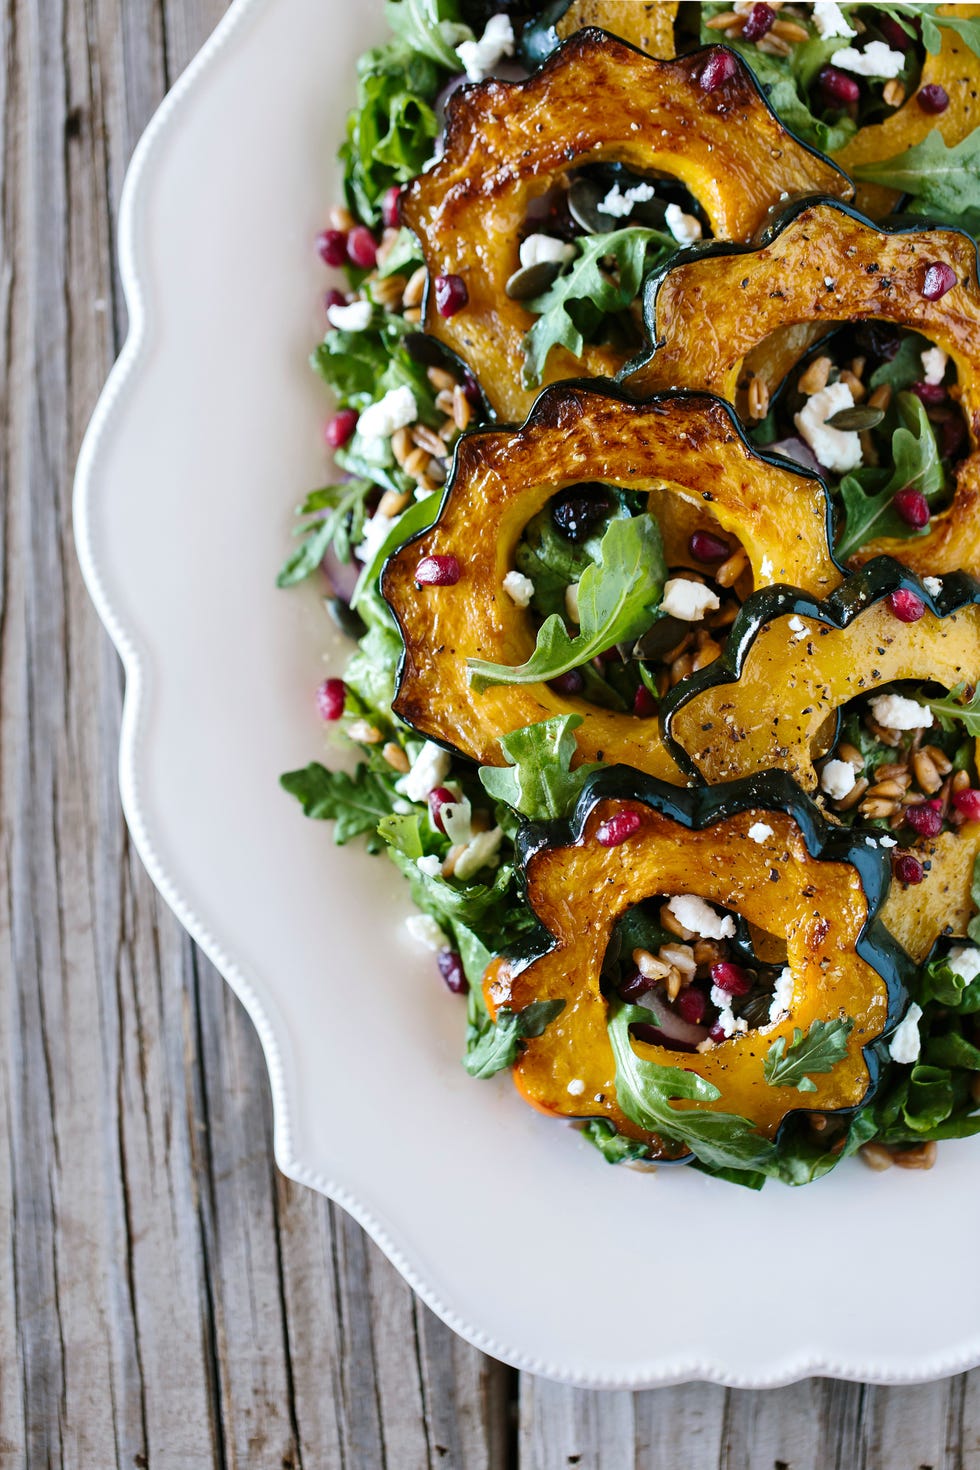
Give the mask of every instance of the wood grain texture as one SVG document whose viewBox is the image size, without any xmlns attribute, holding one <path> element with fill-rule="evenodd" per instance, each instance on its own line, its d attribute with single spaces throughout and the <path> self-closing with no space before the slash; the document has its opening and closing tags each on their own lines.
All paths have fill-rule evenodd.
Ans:
<svg viewBox="0 0 980 1470">
<path fill-rule="evenodd" d="M 126 327 L 114 256 L 116 211 L 126 164 L 151 111 L 223 13 L 225 0 L 5 0 L 0 7 L 0 794 L 2 806 L 0 949 L 0 1246 L 0 1466 L 252 1470 L 404 1470 L 580 1467 L 791 1470 L 980 1470 L 980 1374 L 903 1391 L 814 1382 L 759 1395 L 697 1385 L 636 1395 L 582 1393 L 515 1374 L 475 1352 L 432 1317 L 348 1216 L 278 1175 L 272 1162 L 271 1107 L 260 1047 L 243 1010 L 158 899 L 130 846 L 118 805 L 116 755 L 122 695 L 120 668 L 87 600 L 74 559 L 70 519 L 71 475 L 83 431 Z M 648 1311 L 656 1332 L 656 1282 Z"/>
</svg>

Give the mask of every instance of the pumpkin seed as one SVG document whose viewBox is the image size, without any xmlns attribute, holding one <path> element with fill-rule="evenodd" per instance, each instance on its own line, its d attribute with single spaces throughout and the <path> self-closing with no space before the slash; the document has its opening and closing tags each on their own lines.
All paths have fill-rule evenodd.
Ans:
<svg viewBox="0 0 980 1470">
<path fill-rule="evenodd" d="M 825 421 L 827 427 L 843 431 L 865 431 L 877 427 L 883 420 L 885 416 L 883 409 L 867 405 L 844 408 Z"/>
<path fill-rule="evenodd" d="M 586 176 L 581 176 L 573 180 L 568 192 L 567 201 L 569 211 L 576 224 L 587 234 L 603 234 L 627 227 L 640 225 L 647 228 L 664 229 L 667 202 L 659 197 L 635 202 L 627 216 L 619 217 L 598 209 L 616 182 L 622 192 L 647 181 L 639 177 L 625 176 L 611 182 L 607 179 L 601 182 Z"/>
<path fill-rule="evenodd" d="M 656 661 L 678 644 L 684 633 L 690 631 L 689 625 L 666 614 L 657 620 L 647 632 L 633 645 L 632 656 L 642 661 Z"/>
<path fill-rule="evenodd" d="M 535 264 L 520 268 L 510 276 L 504 289 L 509 298 L 520 301 L 532 299 L 547 290 L 559 274 L 560 266 L 558 262 L 540 261 Z"/>
</svg>

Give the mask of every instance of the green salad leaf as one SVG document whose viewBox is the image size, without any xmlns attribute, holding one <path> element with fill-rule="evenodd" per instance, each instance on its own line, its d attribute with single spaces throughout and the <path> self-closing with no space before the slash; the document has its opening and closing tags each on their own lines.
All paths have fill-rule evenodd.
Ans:
<svg viewBox="0 0 980 1470">
<path fill-rule="evenodd" d="M 350 562 L 351 549 L 361 538 L 366 517 L 365 500 L 373 487 L 369 480 L 356 478 L 344 484 L 326 487 L 310 494 L 300 509 L 299 515 L 317 517 L 301 527 L 302 542 L 283 565 L 278 575 L 277 584 L 281 589 L 295 585 L 316 572 L 331 547 L 341 562 Z"/>
<path fill-rule="evenodd" d="M 593 1118 L 587 1121 L 581 1130 L 583 1134 L 599 1151 L 610 1165 L 649 1159 L 649 1149 L 645 1144 L 619 1133 L 607 1119 Z"/>
<path fill-rule="evenodd" d="M 968 687 L 964 681 L 955 685 L 944 698 L 936 700 L 919 700 L 923 705 L 931 710 L 941 728 L 948 731 L 961 724 L 970 736 L 980 736 L 980 690 L 975 689 L 971 696 L 964 703 L 962 698 L 968 694 Z"/>
<path fill-rule="evenodd" d="M 383 845 L 377 834 L 379 823 L 392 815 L 396 798 L 394 787 L 394 771 L 389 778 L 361 762 L 352 775 L 342 771 L 330 771 L 318 762 L 312 762 L 304 768 L 283 774 L 280 780 L 281 787 L 300 801 L 305 815 L 314 819 L 335 821 L 334 841 L 341 846 L 356 836 L 368 833 L 368 851 L 379 852 Z"/>
<path fill-rule="evenodd" d="M 572 771 L 571 762 L 577 752 L 574 730 L 583 722 L 581 716 L 573 714 L 554 718 L 525 727 L 501 737 L 500 748 L 508 764 L 504 767 L 480 767 L 480 781 L 490 796 L 510 806 L 524 817 L 533 821 L 563 818 L 569 814 L 588 776 L 601 766 L 593 764 L 582 764 Z"/>
<path fill-rule="evenodd" d="M 387 21 L 392 30 L 415 52 L 426 56 L 451 72 L 458 72 L 463 69 L 454 49 L 462 42 L 473 39 L 472 29 L 460 21 L 458 7 L 453 0 L 388 0 L 385 11 Z"/>
<path fill-rule="evenodd" d="M 777 1087 L 795 1087 L 798 1092 L 812 1092 L 817 1090 L 808 1073 L 827 1073 L 847 1055 L 848 1037 L 853 1027 L 853 1020 L 837 1019 L 826 1021 L 816 1018 L 805 1033 L 798 1027 L 794 1028 L 793 1038 L 787 1047 L 785 1036 L 778 1037 L 770 1047 L 763 1066 L 764 1079 L 769 1085 Z"/>
<path fill-rule="evenodd" d="M 637 638 L 654 620 L 656 606 L 662 595 L 666 570 L 659 527 L 653 516 L 646 514 L 610 521 L 597 550 L 598 559 L 585 568 L 578 586 L 579 632 L 570 635 L 559 613 L 549 617 L 538 631 L 536 650 L 524 664 L 514 667 L 473 659 L 467 661 L 476 690 L 495 684 L 534 683 L 549 680 L 580 666 L 619 642 Z"/>
<path fill-rule="evenodd" d="M 353 213 L 371 225 L 380 222 L 383 197 L 390 187 L 404 184 L 419 174 L 432 153 L 439 126 L 432 104 L 446 74 L 432 57 L 398 40 L 366 53 L 359 62 L 357 107 L 348 116 L 347 139 L 340 151 L 347 200 Z"/>
<path fill-rule="evenodd" d="M 930 503 L 945 491 L 946 479 L 935 433 L 922 402 L 912 393 L 899 393 L 894 401 L 898 422 L 891 439 L 891 467 L 864 467 L 844 476 L 839 486 L 843 509 L 843 519 L 835 549 L 839 558 L 846 560 L 872 539 L 883 536 L 910 538 L 925 533 L 909 526 L 892 507 L 894 496 L 902 488 L 918 489 Z"/>
<path fill-rule="evenodd" d="M 575 357 L 581 355 L 585 342 L 597 332 L 606 316 L 625 310 L 638 295 L 645 276 L 679 248 L 671 235 L 640 227 L 629 227 L 609 233 L 583 237 L 576 242 L 579 254 L 542 295 L 526 302 L 527 309 L 538 316 L 524 340 L 523 387 L 530 388 L 540 384 L 549 352 L 556 344 L 566 347 Z"/>
<path fill-rule="evenodd" d="M 519 1056 L 523 1039 L 539 1037 L 565 1007 L 565 1000 L 535 1001 L 516 1013 L 506 1006 L 499 1008 L 495 1022 L 486 1017 L 485 1024 L 464 1059 L 464 1066 L 471 1076 L 482 1079 L 487 1078 L 506 1068 L 513 1066 Z"/>
<path fill-rule="evenodd" d="M 974 231 L 980 215 L 980 130 L 975 130 L 958 143 L 949 147 L 938 129 L 934 129 L 923 140 L 896 157 L 854 167 L 851 172 L 855 179 L 898 190 L 909 196 L 905 208 L 912 213 L 931 216 Z"/>
</svg>

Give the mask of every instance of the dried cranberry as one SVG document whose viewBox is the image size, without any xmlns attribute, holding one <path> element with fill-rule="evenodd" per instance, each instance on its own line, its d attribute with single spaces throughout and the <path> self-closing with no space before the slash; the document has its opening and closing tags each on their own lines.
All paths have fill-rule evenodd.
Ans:
<svg viewBox="0 0 980 1470">
<path fill-rule="evenodd" d="M 703 1021 L 707 1005 L 707 998 L 702 990 L 692 987 L 688 987 L 680 992 L 675 1003 L 675 1008 L 682 1019 L 691 1024 L 698 1025 Z"/>
<path fill-rule="evenodd" d="M 377 243 L 371 231 L 365 225 L 354 225 L 347 237 L 347 255 L 350 262 L 356 267 L 367 270 L 373 270 L 377 262 Z"/>
<path fill-rule="evenodd" d="M 957 811 L 970 821 L 980 820 L 980 790 L 969 788 L 953 794 L 953 803 Z"/>
<path fill-rule="evenodd" d="M 632 1003 L 651 989 L 651 981 L 637 971 L 620 984 L 619 989 L 621 997 L 628 1002 Z"/>
<path fill-rule="evenodd" d="M 338 267 L 344 264 L 347 260 L 348 237 L 346 232 L 334 229 L 328 229 L 320 233 L 316 239 L 316 246 L 318 254 L 325 264 L 332 267 Z"/>
<path fill-rule="evenodd" d="M 444 318 L 449 318 L 455 315 L 467 305 L 468 293 L 466 285 L 462 277 L 454 274 L 436 276 L 433 282 L 435 301 L 438 312 Z"/>
<path fill-rule="evenodd" d="M 720 1043 L 726 1039 L 726 1033 L 724 1029 L 721 1025 L 716 1023 L 708 1030 L 708 1039 L 716 1043 Z"/>
<path fill-rule="evenodd" d="M 911 384 L 911 390 L 925 406 L 938 406 L 944 402 L 947 396 L 947 390 L 942 383 L 934 384 L 922 381 Z"/>
<path fill-rule="evenodd" d="M 437 964 L 441 975 L 448 989 L 455 994 L 465 994 L 469 988 L 463 968 L 461 957 L 458 953 L 447 948 L 440 951 L 437 957 Z"/>
<path fill-rule="evenodd" d="M 315 698 L 318 712 L 325 721 L 332 722 L 340 719 L 344 712 L 346 696 L 346 686 L 343 680 L 339 678 L 327 678 L 317 689 Z"/>
<path fill-rule="evenodd" d="M 339 411 L 328 423 L 325 430 L 325 437 L 328 444 L 335 449 L 341 448 L 349 442 L 355 431 L 359 415 L 355 409 L 347 408 Z"/>
<path fill-rule="evenodd" d="M 444 806 L 458 804 L 459 798 L 446 787 L 438 786 L 430 791 L 427 798 L 430 816 L 433 825 L 438 832 L 445 833 L 445 828 L 441 813 Z"/>
<path fill-rule="evenodd" d="M 338 306 L 344 306 L 348 304 L 348 298 L 346 294 L 336 288 L 332 288 L 324 294 L 324 308 L 327 312 L 331 307 Z"/>
<path fill-rule="evenodd" d="M 902 335 L 899 330 L 887 324 L 876 321 L 869 321 L 861 324 L 855 328 L 854 335 L 855 346 L 859 351 L 880 361 L 891 362 L 901 349 Z"/>
<path fill-rule="evenodd" d="M 712 966 L 710 973 L 713 984 L 728 994 L 736 996 L 745 995 L 752 989 L 753 979 L 750 973 L 743 967 L 728 961 L 720 961 Z"/>
<path fill-rule="evenodd" d="M 753 6 L 743 27 L 741 39 L 747 42 L 756 42 L 770 30 L 776 18 L 775 12 L 768 4 L 756 2 Z"/>
<path fill-rule="evenodd" d="M 966 427 L 960 414 L 956 413 L 942 421 L 939 427 L 941 453 L 943 457 L 950 459 L 957 457 L 966 439 Z"/>
<path fill-rule="evenodd" d="M 596 834 L 596 839 L 601 847 L 610 848 L 620 845 L 636 832 L 641 825 L 642 819 L 636 811 L 622 811 L 599 825 Z"/>
<path fill-rule="evenodd" d="M 382 218 L 385 228 L 396 229 L 400 226 L 400 212 L 401 190 L 398 185 L 392 185 L 383 197 L 382 206 Z"/>
<path fill-rule="evenodd" d="M 947 262 L 932 262 L 926 268 L 920 293 L 924 298 L 931 301 L 939 300 L 956 285 L 956 276 L 952 267 Z"/>
<path fill-rule="evenodd" d="M 949 106 L 950 98 L 945 88 L 936 82 L 921 87 L 916 95 L 917 104 L 922 111 L 931 115 L 937 115 L 943 113 Z"/>
<path fill-rule="evenodd" d="M 612 505 L 610 494 L 606 488 L 597 484 L 584 483 L 569 488 L 554 498 L 551 507 L 551 517 L 554 527 L 568 540 L 575 545 L 586 541 L 598 523 L 608 515 Z"/>
<path fill-rule="evenodd" d="M 585 682 L 584 677 L 579 669 L 573 669 L 549 681 L 549 687 L 554 691 L 562 695 L 573 696 L 580 694 L 583 690 Z"/>
<path fill-rule="evenodd" d="M 907 886 L 916 885 L 922 882 L 924 877 L 924 869 L 922 863 L 911 853 L 905 852 L 894 856 L 892 866 L 894 876 L 902 883 Z"/>
<path fill-rule="evenodd" d="M 921 837 L 932 838 L 938 835 L 942 829 L 943 823 L 942 813 L 928 805 L 906 808 L 904 815 L 906 824 Z"/>
<path fill-rule="evenodd" d="M 727 560 L 732 553 L 730 545 L 718 537 L 709 532 L 703 531 L 696 531 L 691 536 L 689 542 L 689 552 L 695 560 L 708 564 L 717 563 Z"/>
<path fill-rule="evenodd" d="M 899 516 L 907 525 L 919 530 L 929 523 L 931 513 L 926 498 L 920 491 L 907 487 L 896 492 L 892 500 L 892 505 Z"/>
<path fill-rule="evenodd" d="M 891 47 L 904 53 L 908 51 L 914 39 L 897 20 L 889 16 L 884 16 L 876 19 L 876 23 L 883 36 Z"/>
<path fill-rule="evenodd" d="M 712 92 L 736 74 L 738 65 L 735 55 L 729 51 L 718 48 L 713 50 L 699 76 L 698 83 L 702 91 L 706 93 Z"/>
<path fill-rule="evenodd" d="M 828 64 L 819 71 L 817 80 L 826 98 L 830 101 L 843 105 L 857 102 L 860 97 L 860 88 L 856 80 L 839 69 Z"/>
<path fill-rule="evenodd" d="M 924 615 L 925 607 L 921 599 L 908 588 L 899 588 L 888 596 L 889 611 L 901 622 L 910 623 L 917 621 Z"/>
<path fill-rule="evenodd" d="M 451 555 L 435 555 L 424 558 L 417 564 L 414 579 L 416 587 L 431 586 L 452 586 L 459 582 L 461 575 L 461 569 L 457 557 Z"/>
<path fill-rule="evenodd" d="M 657 713 L 657 702 L 649 690 L 644 684 L 640 684 L 635 693 L 633 703 L 633 714 L 640 718 L 649 718 Z"/>
</svg>

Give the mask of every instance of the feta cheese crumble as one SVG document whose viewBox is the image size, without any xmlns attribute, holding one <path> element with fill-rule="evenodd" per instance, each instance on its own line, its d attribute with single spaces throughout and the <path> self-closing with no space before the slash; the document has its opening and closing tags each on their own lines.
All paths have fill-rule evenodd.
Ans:
<svg viewBox="0 0 980 1470">
<path fill-rule="evenodd" d="M 863 460 L 858 432 L 828 428 L 825 422 L 841 410 L 855 406 L 850 388 L 842 381 L 827 386 L 808 398 L 802 410 L 794 416 L 795 425 L 821 465 L 826 469 L 843 474 L 855 469 Z"/>
<path fill-rule="evenodd" d="M 412 389 L 406 385 L 389 390 L 378 402 L 370 405 L 361 412 L 357 427 L 359 434 L 364 438 L 388 438 L 396 431 L 415 422 L 418 417 L 418 406 Z"/>
<path fill-rule="evenodd" d="M 924 374 L 924 382 L 929 385 L 938 385 L 943 381 L 948 361 L 948 355 L 940 348 L 934 346 L 922 352 L 920 356 Z"/>
<path fill-rule="evenodd" d="M 852 47 L 846 47 L 834 52 L 831 57 L 831 64 L 856 75 L 879 79 L 893 79 L 901 73 L 905 64 L 905 58 L 902 52 L 891 49 L 883 42 L 875 40 L 870 42 L 862 52 Z"/>
<path fill-rule="evenodd" d="M 913 1002 L 905 1016 L 896 1029 L 889 1042 L 889 1053 L 893 1061 L 902 1064 L 913 1064 L 920 1054 L 921 1042 L 918 1025 L 923 1013 L 920 1006 Z"/>
<path fill-rule="evenodd" d="M 614 185 L 597 208 L 599 212 L 621 219 L 630 215 L 635 204 L 647 202 L 656 196 L 654 185 L 642 183 L 622 191 L 618 184 Z"/>
<path fill-rule="evenodd" d="M 774 567 L 771 559 L 767 554 L 762 560 L 760 567 L 760 577 L 767 579 L 771 579 L 774 572 Z"/>
<path fill-rule="evenodd" d="M 502 830 L 498 827 L 488 831 L 479 833 L 473 836 L 457 859 L 452 875 L 461 881 L 467 881 L 484 867 L 490 864 L 496 865 L 498 852 L 503 836 Z"/>
<path fill-rule="evenodd" d="M 567 586 L 565 592 L 565 606 L 568 619 L 577 626 L 580 622 L 579 599 L 579 583 L 572 583 Z"/>
<path fill-rule="evenodd" d="M 934 597 L 938 596 L 941 593 L 943 586 L 941 579 L 933 576 L 925 576 L 923 579 L 923 584 L 927 591 Z"/>
<path fill-rule="evenodd" d="M 848 24 L 836 0 L 815 0 L 813 11 L 813 20 L 816 28 L 823 39 L 830 39 L 835 37 L 848 38 L 854 37 L 858 32 Z"/>
<path fill-rule="evenodd" d="M 585 1091 L 585 1081 L 579 1078 L 572 1078 L 567 1085 L 567 1092 L 573 1096 L 581 1096 Z"/>
<path fill-rule="evenodd" d="M 792 972 L 788 966 L 783 967 L 775 982 L 773 996 L 769 1009 L 768 1020 L 770 1024 L 774 1024 L 786 1018 L 790 1012 L 794 986 Z"/>
<path fill-rule="evenodd" d="M 534 594 L 535 588 L 533 580 L 514 569 L 506 574 L 503 580 L 503 587 L 508 596 L 515 605 L 521 608 L 528 607 Z"/>
<path fill-rule="evenodd" d="M 841 800 L 853 790 L 857 779 L 853 766 L 848 762 L 833 758 L 824 766 L 821 776 L 821 789 L 834 800 Z"/>
<path fill-rule="evenodd" d="M 396 790 L 413 802 L 424 803 L 432 790 L 443 782 L 449 774 L 451 763 L 449 754 L 433 742 L 427 741 L 414 761 L 410 770 L 396 782 Z"/>
<path fill-rule="evenodd" d="M 881 846 L 887 848 L 892 848 L 897 846 L 897 840 L 886 834 L 880 837 L 879 840 Z"/>
<path fill-rule="evenodd" d="M 968 983 L 972 982 L 980 973 L 980 949 L 970 946 L 956 946 L 950 950 L 947 960 L 950 969 Z"/>
<path fill-rule="evenodd" d="M 759 845 L 763 845 L 768 839 L 774 835 L 773 829 L 767 824 L 762 822 L 756 822 L 749 828 L 747 836 L 754 842 Z"/>
<path fill-rule="evenodd" d="M 438 856 L 433 854 L 422 856 L 416 859 L 416 865 L 420 872 L 424 875 L 430 878 L 435 878 L 441 875 L 442 861 Z"/>
<path fill-rule="evenodd" d="M 704 938 L 713 939 L 732 938 L 735 933 L 735 922 L 731 915 L 719 915 L 711 905 L 698 895 L 688 894 L 675 896 L 669 900 L 667 907 L 683 928 Z"/>
<path fill-rule="evenodd" d="M 364 331 L 370 324 L 374 310 L 368 301 L 358 300 L 346 305 L 332 305 L 328 308 L 327 317 L 330 325 L 338 329 L 354 332 Z"/>
<path fill-rule="evenodd" d="M 377 513 L 364 523 L 361 540 L 356 549 L 363 564 L 368 565 L 372 562 L 387 538 L 396 520 L 392 518 Z"/>
<path fill-rule="evenodd" d="M 448 941 L 439 926 L 433 918 L 426 914 L 414 914 L 405 919 L 405 928 L 411 938 L 428 949 L 438 952 L 448 947 Z"/>
<path fill-rule="evenodd" d="M 735 1017 L 732 1008 L 733 997 L 723 990 L 716 986 L 712 986 L 710 994 L 711 1001 L 719 1009 L 719 1015 L 716 1023 L 722 1030 L 727 1039 L 735 1034 L 745 1033 L 748 1029 L 748 1023 L 744 1017 Z"/>
<path fill-rule="evenodd" d="M 520 245 L 519 256 L 521 267 L 527 268 L 543 263 L 551 263 L 562 264 L 572 259 L 575 254 L 575 246 L 543 233 L 529 235 Z"/>
<path fill-rule="evenodd" d="M 931 710 L 921 705 L 917 701 L 898 694 L 884 694 L 871 699 L 870 706 L 873 716 L 877 723 L 888 729 L 902 731 L 929 728 L 933 723 L 933 715 Z"/>
<path fill-rule="evenodd" d="M 682 245 L 690 244 L 702 238 L 702 227 L 700 221 L 693 215 L 686 213 L 675 203 L 671 203 L 666 206 L 665 217 L 665 224 L 676 241 Z"/>
<path fill-rule="evenodd" d="M 799 617 L 795 615 L 789 619 L 788 626 L 794 636 L 793 640 L 795 643 L 807 635 L 807 627 Z"/>
<path fill-rule="evenodd" d="M 515 47 L 514 33 L 510 18 L 504 14 L 497 14 L 490 17 L 482 35 L 478 40 L 465 41 L 455 48 L 468 80 L 475 82 L 482 81 L 505 56 L 513 56 Z"/>
<path fill-rule="evenodd" d="M 463 796 L 457 800 L 443 803 L 439 810 L 439 817 L 446 834 L 452 845 L 466 845 L 473 839 L 472 820 L 472 807 L 470 801 Z"/>
<path fill-rule="evenodd" d="M 685 578 L 668 579 L 665 584 L 661 607 L 663 612 L 682 621 L 693 622 L 701 620 L 706 612 L 717 610 L 720 605 L 719 598 L 704 585 Z"/>
</svg>

